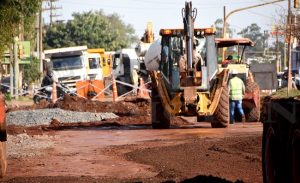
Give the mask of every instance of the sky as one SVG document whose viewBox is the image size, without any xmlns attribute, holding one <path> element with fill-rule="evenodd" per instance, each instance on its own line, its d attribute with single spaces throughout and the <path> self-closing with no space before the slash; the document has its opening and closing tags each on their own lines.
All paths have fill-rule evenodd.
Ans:
<svg viewBox="0 0 300 183">
<path fill-rule="evenodd" d="M 57 9 L 54 13 L 61 16 L 55 18 L 54 20 L 65 20 L 72 19 L 72 12 L 84 12 L 92 10 L 99 10 L 101 9 L 107 14 L 117 13 L 126 24 L 131 24 L 135 30 L 138 37 L 142 36 L 148 22 L 152 22 L 155 36 L 158 37 L 159 28 L 182 28 L 183 26 L 181 11 L 185 4 L 185 0 L 87 0 L 58 0 L 53 4 L 57 7 L 61 7 L 63 9 Z M 218 18 L 223 18 L 223 7 L 226 6 L 226 12 L 228 13 L 233 10 L 267 2 L 273 1 L 275 0 L 197 0 L 193 0 L 192 3 L 193 8 L 197 8 L 197 15 L 195 23 L 195 27 L 211 27 Z M 228 18 L 228 22 L 235 31 L 236 33 L 240 31 L 253 23 L 257 23 L 263 30 L 271 30 L 272 25 L 277 18 L 279 13 L 287 10 L 288 1 L 286 0 L 282 2 L 242 11 L 233 14 Z M 49 23 L 49 11 L 44 11 L 43 15 L 45 23 Z M 44 3 L 44 7 L 48 4 Z"/>
</svg>

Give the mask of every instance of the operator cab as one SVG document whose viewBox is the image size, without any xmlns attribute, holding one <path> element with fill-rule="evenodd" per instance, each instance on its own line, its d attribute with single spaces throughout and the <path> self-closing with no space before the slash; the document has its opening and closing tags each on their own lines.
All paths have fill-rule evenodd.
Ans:
<svg viewBox="0 0 300 183">
<path fill-rule="evenodd" d="M 216 51 L 214 33 L 215 35 L 215 30 L 212 28 L 204 28 L 202 29 L 194 29 L 193 51 L 192 58 L 193 62 L 192 64 L 192 68 L 189 68 L 188 65 L 186 53 L 188 51 L 185 47 L 185 38 L 183 29 L 160 29 L 160 35 L 162 36 L 161 41 L 161 61 L 159 65 L 159 70 L 163 73 L 164 77 L 168 82 L 171 85 L 172 89 L 181 89 L 182 87 L 195 86 L 199 89 L 207 89 L 208 87 L 207 78 L 202 76 L 213 77 L 218 66 L 213 63 L 217 63 Z M 185 59 L 184 63 L 181 59 Z"/>
<path fill-rule="evenodd" d="M 215 38 L 216 46 L 220 52 L 222 48 L 226 48 L 227 50 L 227 55 L 233 55 L 233 60 L 234 61 L 229 64 L 224 65 L 226 66 L 220 64 L 219 67 L 219 72 L 220 72 L 224 69 L 234 70 L 238 71 L 238 77 L 241 78 L 246 84 L 246 80 L 248 77 L 249 67 L 250 66 L 243 61 L 245 60 L 244 55 L 246 48 L 254 46 L 254 42 L 247 38 Z M 229 77 L 230 79 L 231 77 L 231 73 Z"/>
</svg>

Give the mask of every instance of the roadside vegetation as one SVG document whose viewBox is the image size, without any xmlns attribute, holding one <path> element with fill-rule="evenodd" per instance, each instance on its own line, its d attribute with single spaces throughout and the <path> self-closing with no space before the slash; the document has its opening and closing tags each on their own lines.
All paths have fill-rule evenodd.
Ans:
<svg viewBox="0 0 300 183">
<path fill-rule="evenodd" d="M 115 50 L 128 47 L 133 43 L 137 42 L 138 38 L 135 34 L 135 30 L 133 29 L 132 25 L 128 25 L 123 22 L 118 14 L 105 15 L 103 11 L 101 10 L 92 12 L 92 11 L 80 13 L 73 13 L 73 19 L 67 21 L 66 23 L 62 22 L 58 22 L 51 25 L 46 25 L 46 32 L 44 40 L 44 49 L 86 45 L 90 48 L 103 48 L 106 50 Z"/>
</svg>

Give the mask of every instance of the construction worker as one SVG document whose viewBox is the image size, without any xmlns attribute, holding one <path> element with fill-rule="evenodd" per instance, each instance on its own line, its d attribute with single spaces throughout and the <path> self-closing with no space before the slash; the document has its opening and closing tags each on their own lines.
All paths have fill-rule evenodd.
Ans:
<svg viewBox="0 0 300 183">
<path fill-rule="evenodd" d="M 138 71 L 138 65 L 134 65 L 132 73 L 132 82 L 135 88 L 134 87 L 133 94 L 136 95 L 137 94 L 137 90 L 139 78 Z"/>
<path fill-rule="evenodd" d="M 227 67 L 229 65 L 227 64 L 232 64 L 233 62 L 233 56 L 232 55 L 228 55 L 228 57 L 224 60 L 223 60 L 221 64 L 223 68 L 224 67 Z"/>
<path fill-rule="evenodd" d="M 46 70 L 46 73 L 42 81 L 41 86 L 42 87 L 48 86 L 52 86 L 53 83 L 52 72 L 48 70 Z"/>
<path fill-rule="evenodd" d="M 195 39 L 193 42 L 193 49 L 192 53 L 193 55 L 193 59 L 192 63 L 194 68 L 195 68 L 196 71 L 200 71 L 201 69 L 201 65 L 203 64 L 203 60 L 201 56 L 197 51 L 196 48 L 198 45 L 198 41 Z M 185 72 L 186 70 L 187 55 L 185 53 L 183 57 L 182 55 L 179 61 L 179 68 L 180 72 Z"/>
<path fill-rule="evenodd" d="M 233 69 L 231 72 L 232 77 L 229 81 L 229 89 L 230 107 L 230 123 L 233 124 L 234 124 L 235 120 L 235 112 L 236 108 L 237 110 L 242 117 L 242 122 L 245 122 L 245 115 L 242 106 L 242 102 L 243 96 L 245 93 L 245 86 L 242 80 L 238 77 L 237 76 L 238 72 L 237 71 Z"/>
<path fill-rule="evenodd" d="M 52 73 L 51 71 L 47 69 L 46 72 L 46 73 L 42 81 L 41 86 L 42 87 L 43 87 L 42 91 L 47 94 L 48 99 L 49 98 L 51 97 L 52 89 L 53 80 Z"/>
</svg>

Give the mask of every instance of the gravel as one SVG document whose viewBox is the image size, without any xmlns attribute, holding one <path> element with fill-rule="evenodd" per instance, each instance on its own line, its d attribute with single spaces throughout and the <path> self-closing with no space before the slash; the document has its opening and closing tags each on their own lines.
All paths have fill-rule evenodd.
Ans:
<svg viewBox="0 0 300 183">
<path fill-rule="evenodd" d="M 8 157 L 12 158 L 33 157 L 37 156 L 41 156 L 44 154 L 44 150 L 53 148 L 54 146 L 53 138 L 57 138 L 55 136 L 51 136 L 45 135 L 39 136 L 41 135 L 30 136 L 24 133 L 25 134 L 13 135 L 8 135 L 7 142 L 7 153 Z"/>
<path fill-rule="evenodd" d="M 113 118 L 117 118 L 118 116 L 113 113 L 102 113 L 80 112 L 64 110 L 59 108 L 51 108 L 49 109 L 43 109 L 29 110 L 15 111 L 7 113 L 6 118 L 7 125 L 33 126 L 42 125 L 49 125 L 53 119 L 57 120 L 61 123 L 69 123 L 88 122 L 92 122 L 101 121 L 105 119 Z"/>
</svg>

